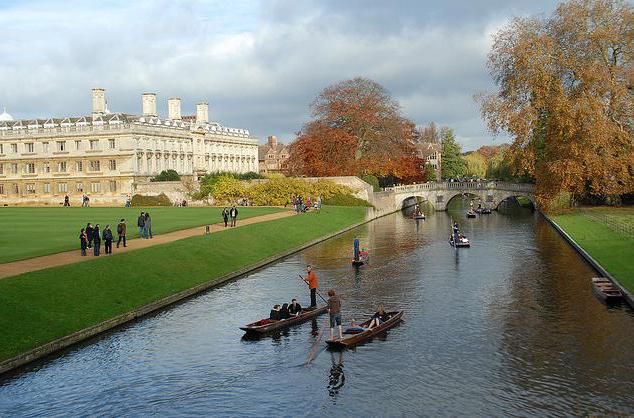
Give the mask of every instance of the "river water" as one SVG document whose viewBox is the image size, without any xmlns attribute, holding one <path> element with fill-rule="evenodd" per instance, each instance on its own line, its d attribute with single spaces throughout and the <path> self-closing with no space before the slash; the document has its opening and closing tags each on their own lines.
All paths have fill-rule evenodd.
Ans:
<svg viewBox="0 0 634 418">
<path fill-rule="evenodd" d="M 87 342 L 0 380 L 0 416 L 196 416 L 480 416 L 634 414 L 634 314 L 626 307 L 607 308 L 593 296 L 589 282 L 594 273 L 539 215 L 523 210 L 510 210 L 467 220 L 460 211 L 434 214 L 419 223 L 400 213 L 384 217 L 164 311 Z M 308 367 L 304 365 L 327 316 L 255 342 L 244 339 L 238 327 L 267 314 L 273 303 L 282 303 L 297 295 L 305 304 L 308 292 L 296 276 L 308 262 L 316 266 L 322 289 L 335 288 L 343 295 L 343 320 L 364 319 L 380 304 L 405 310 L 404 323 L 367 343 L 344 353 L 324 351 L 323 338 L 317 346 L 317 356 Z M 452 216 L 458 218 L 473 247 L 454 251 L 447 241 Z M 356 236 L 371 253 L 370 264 L 355 271 L 349 264 L 352 242 Z"/>
</svg>

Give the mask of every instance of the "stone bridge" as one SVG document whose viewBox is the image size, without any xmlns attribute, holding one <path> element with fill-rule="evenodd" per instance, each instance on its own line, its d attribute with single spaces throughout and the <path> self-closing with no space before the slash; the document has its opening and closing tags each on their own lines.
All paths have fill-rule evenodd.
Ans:
<svg viewBox="0 0 634 418">
<path fill-rule="evenodd" d="M 535 206 L 534 186 L 530 184 L 491 181 L 473 182 L 436 182 L 390 187 L 381 192 L 373 193 L 373 205 L 382 211 L 395 211 L 412 204 L 412 198 L 419 197 L 428 202 L 438 211 L 445 211 L 449 202 L 457 196 L 465 195 L 482 201 L 484 205 L 495 210 L 503 200 L 519 196 L 526 196 Z"/>
</svg>

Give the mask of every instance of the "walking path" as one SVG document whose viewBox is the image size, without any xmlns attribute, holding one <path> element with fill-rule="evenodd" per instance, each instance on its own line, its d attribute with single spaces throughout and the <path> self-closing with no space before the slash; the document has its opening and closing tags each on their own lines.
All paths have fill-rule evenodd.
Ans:
<svg viewBox="0 0 634 418">
<path fill-rule="evenodd" d="M 88 249 L 89 256 L 81 257 L 79 249 L 75 250 L 42 256 L 29 259 L 0 264 L 0 279 L 18 275 L 29 272 L 64 265 L 93 260 L 92 250 Z M 124 247 L 116 248 L 116 239 L 113 245 L 113 256 L 118 254 L 167 243 L 198 235 L 202 235 L 205 231 L 205 225 L 196 227 L 172 232 L 155 236 L 151 239 L 134 239 L 128 240 L 128 246 Z M 247 225 L 256 223 L 269 221 L 294 215 L 294 211 L 285 211 L 270 214 L 247 218 L 243 220 L 238 219 L 238 223 L 236 228 Z M 211 233 L 217 232 L 225 229 L 223 222 L 210 225 Z M 100 257 L 106 256 L 104 250 L 103 241 L 102 239 L 101 253 Z M 134 228 L 129 228 L 128 232 L 134 232 Z"/>
</svg>

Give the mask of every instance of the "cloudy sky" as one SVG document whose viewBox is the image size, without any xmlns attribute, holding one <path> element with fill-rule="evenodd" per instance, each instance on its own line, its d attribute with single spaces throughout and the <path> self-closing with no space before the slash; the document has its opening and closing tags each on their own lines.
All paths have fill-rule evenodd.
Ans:
<svg viewBox="0 0 634 418">
<path fill-rule="evenodd" d="M 211 119 L 227 126 L 246 128 L 262 140 L 269 134 L 288 142 L 309 118 L 308 105 L 324 86 L 355 76 L 369 77 L 385 86 L 400 101 L 404 114 L 419 125 L 432 121 L 452 127 L 467 151 L 492 142 L 472 98 L 473 93 L 494 88 L 484 65 L 493 34 L 514 16 L 552 12 L 556 2 L 543 0 L 424 1 L 314 0 L 148 1 L 110 0 L 77 2 L 59 1 L 0 0 L 0 104 L 16 118 L 81 115 L 90 113 L 90 88 L 104 87 L 111 112 L 140 113 L 142 91 L 157 92 L 160 112 L 165 113 L 167 97 L 182 97 L 184 114 L 193 114 L 196 101 L 209 101 Z"/>
</svg>

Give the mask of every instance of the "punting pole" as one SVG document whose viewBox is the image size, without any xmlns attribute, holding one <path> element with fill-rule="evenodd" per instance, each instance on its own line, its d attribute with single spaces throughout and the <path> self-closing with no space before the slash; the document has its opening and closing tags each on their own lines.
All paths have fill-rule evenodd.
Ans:
<svg viewBox="0 0 634 418">
<path fill-rule="evenodd" d="M 305 365 L 308 366 L 317 356 L 317 348 L 326 329 L 329 328 L 329 320 L 330 322 L 329 316 L 325 321 L 324 325 L 320 331 L 316 340 L 313 344 L 313 345 L 309 353 L 309 356 L 307 361 Z"/>
</svg>

